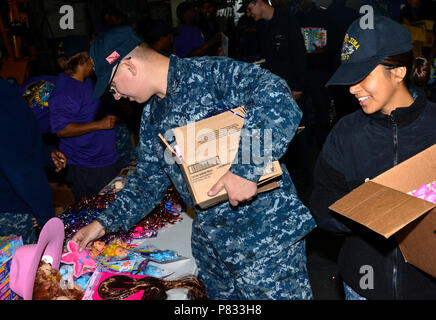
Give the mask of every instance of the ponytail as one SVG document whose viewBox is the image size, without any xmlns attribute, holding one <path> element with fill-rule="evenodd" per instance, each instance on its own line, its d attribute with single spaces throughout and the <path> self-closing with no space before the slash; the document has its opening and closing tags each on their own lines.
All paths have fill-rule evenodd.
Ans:
<svg viewBox="0 0 436 320">
<path fill-rule="evenodd" d="M 415 57 L 413 65 L 412 70 L 410 74 L 410 79 L 411 83 L 417 86 L 423 86 L 429 81 L 430 77 L 430 66 L 427 59 L 423 57 Z"/>
<path fill-rule="evenodd" d="M 387 70 L 389 70 L 400 67 L 406 67 L 407 71 L 404 81 L 407 88 L 409 89 L 414 86 L 422 87 L 428 82 L 430 75 L 430 66 L 426 58 L 422 57 L 414 57 L 413 51 L 409 51 L 409 52 L 396 55 L 385 58 L 381 63 Z"/>
</svg>

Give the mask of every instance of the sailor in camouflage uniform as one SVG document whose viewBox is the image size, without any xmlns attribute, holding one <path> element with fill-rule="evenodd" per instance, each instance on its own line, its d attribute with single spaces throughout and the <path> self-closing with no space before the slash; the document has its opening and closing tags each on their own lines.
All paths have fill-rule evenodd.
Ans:
<svg viewBox="0 0 436 320">
<path fill-rule="evenodd" d="M 141 219 L 159 203 L 168 187 L 173 183 L 187 205 L 194 206 L 180 169 L 176 164 L 164 160 L 164 148 L 158 137 L 158 133 L 168 138 L 168 130 L 200 120 L 221 112 L 220 106 L 245 106 L 247 111 L 241 141 L 248 137 L 260 142 L 261 157 L 271 153 L 273 161 L 279 159 L 285 152 L 297 129 L 302 114 L 292 97 L 291 91 L 284 80 L 257 66 L 221 57 L 210 57 L 183 59 L 173 56 L 167 58 L 158 54 L 140 42 L 128 27 L 114 29 L 94 42 L 90 51 L 98 78 L 95 94 L 100 95 L 109 84 L 116 100 L 124 96 L 142 103 L 147 101 L 142 117 L 136 173 L 130 176 L 124 188 L 98 219 L 79 231 L 73 238 L 83 248 L 93 240 L 103 235 L 106 231 L 127 230 Z M 209 299 L 313 299 L 307 274 L 304 238 L 316 225 L 309 211 L 297 197 L 295 188 L 286 169 L 283 165 L 283 177 L 279 182 L 280 188 L 237 201 L 226 202 L 205 210 L 197 209 L 192 228 L 192 252 L 199 269 L 199 276 L 205 285 Z M 241 161 L 242 147 L 241 143 L 237 162 L 232 165 L 230 172 L 257 190 L 257 181 L 262 174 L 265 164 L 245 163 Z M 273 145 L 263 145 L 264 129 L 272 129 Z M 148 74 L 142 78 L 134 77 L 142 72 Z M 163 82 L 163 73 L 165 82 L 163 86 L 155 85 Z"/>
</svg>

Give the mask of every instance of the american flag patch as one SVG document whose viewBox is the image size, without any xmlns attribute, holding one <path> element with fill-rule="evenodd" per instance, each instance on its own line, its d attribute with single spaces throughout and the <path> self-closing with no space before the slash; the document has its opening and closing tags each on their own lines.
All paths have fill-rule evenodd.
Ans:
<svg viewBox="0 0 436 320">
<path fill-rule="evenodd" d="M 106 59 L 109 63 L 109 64 L 113 64 L 116 60 L 120 58 L 120 55 L 116 52 L 118 51 L 115 51 L 109 55 Z"/>
</svg>

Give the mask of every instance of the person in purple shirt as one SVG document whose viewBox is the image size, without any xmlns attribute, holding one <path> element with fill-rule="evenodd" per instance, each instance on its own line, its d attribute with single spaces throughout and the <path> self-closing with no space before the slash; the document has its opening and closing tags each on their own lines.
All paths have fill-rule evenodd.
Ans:
<svg viewBox="0 0 436 320">
<path fill-rule="evenodd" d="M 199 56 L 214 56 L 220 54 L 221 40 L 221 33 L 217 33 L 210 39 L 206 41 L 198 25 L 200 21 L 200 15 L 199 10 L 194 3 L 187 2 L 183 2 L 178 5 L 176 12 L 181 23 L 178 28 L 178 33 L 174 40 L 174 49 L 177 56 L 181 58 Z"/>
<path fill-rule="evenodd" d="M 88 52 L 90 44 L 85 37 L 77 36 L 69 36 L 63 42 L 63 57 L 57 60 L 64 72 L 58 75 L 55 87 L 50 98 L 50 119 L 51 131 L 60 137 L 59 149 L 66 155 L 69 161 L 66 178 L 70 183 L 76 201 L 83 197 L 96 194 L 120 172 L 119 158 L 116 147 L 116 135 L 114 127 L 117 119 L 114 115 L 104 115 L 104 110 L 100 100 L 92 98 L 94 83 L 90 76 L 94 73 Z"/>
</svg>

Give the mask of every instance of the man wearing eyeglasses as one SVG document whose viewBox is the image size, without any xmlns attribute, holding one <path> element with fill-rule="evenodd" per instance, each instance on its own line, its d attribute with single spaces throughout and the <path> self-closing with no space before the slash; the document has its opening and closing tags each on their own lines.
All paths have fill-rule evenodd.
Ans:
<svg viewBox="0 0 436 320">
<path fill-rule="evenodd" d="M 167 188 L 173 184 L 187 205 L 194 208 L 187 185 L 177 164 L 165 161 L 165 149 L 157 136 L 162 133 L 170 144 L 175 140 L 166 134 L 171 129 L 204 119 L 213 114 L 222 112 L 223 107 L 245 106 L 244 129 L 241 133 L 241 141 L 250 141 L 248 145 L 241 142 L 237 157 L 237 163 L 233 162 L 231 168 L 209 191 L 210 197 L 225 189 L 230 200 L 207 209 L 198 209 L 193 222 L 191 240 L 192 252 L 199 270 L 199 276 L 205 285 L 209 299 L 311 299 L 312 295 L 307 274 L 304 237 L 315 227 L 315 223 L 307 208 L 299 200 L 286 168 L 282 165 L 282 179 L 278 181 L 280 188 L 265 193 L 257 194 L 257 183 L 269 161 L 264 159 L 277 160 L 285 153 L 288 144 L 296 132 L 301 117 L 301 113 L 285 81 L 270 72 L 252 64 L 240 62 L 223 57 L 178 58 L 174 55 L 167 57 L 156 52 L 134 35 L 132 28 L 125 27 L 114 30 L 93 42 L 90 50 L 98 80 L 94 94 L 99 97 L 108 87 L 115 99 L 127 98 L 140 103 L 146 102 L 141 122 L 140 139 L 137 152 L 137 169 L 129 178 L 125 186 L 102 214 L 93 222 L 80 230 L 73 238 L 82 249 L 107 232 L 122 229 L 127 230 L 151 211 L 161 200 Z M 243 158 L 246 153 L 245 147 L 255 144 L 260 143 L 259 154 L 251 154 L 248 160 Z M 264 143 L 267 132 L 272 133 L 272 144 Z"/>
</svg>

